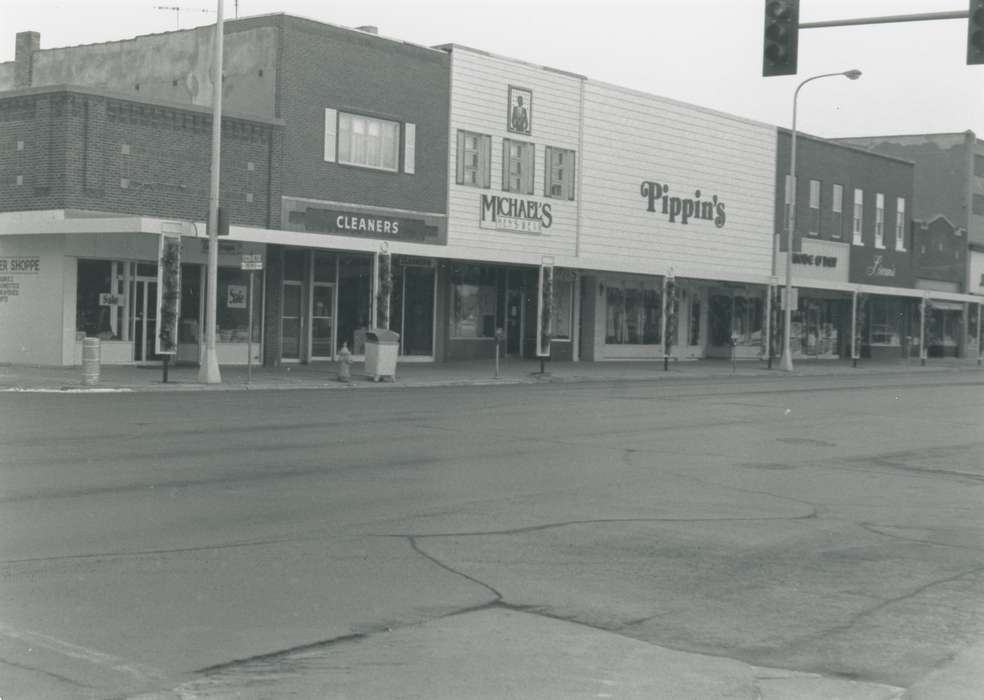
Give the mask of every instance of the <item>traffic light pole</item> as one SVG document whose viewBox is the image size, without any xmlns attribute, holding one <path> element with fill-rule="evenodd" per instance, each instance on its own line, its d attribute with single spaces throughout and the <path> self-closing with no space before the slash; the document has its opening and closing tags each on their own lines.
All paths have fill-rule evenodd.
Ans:
<svg viewBox="0 0 984 700">
<path fill-rule="evenodd" d="M 947 12 L 923 13 L 888 16 L 881 16 L 840 20 L 833 20 L 803 23 L 798 24 L 799 29 L 805 29 L 873 24 L 910 22 L 915 21 L 924 21 L 958 19 L 968 18 L 969 11 L 945 11 Z"/>
</svg>

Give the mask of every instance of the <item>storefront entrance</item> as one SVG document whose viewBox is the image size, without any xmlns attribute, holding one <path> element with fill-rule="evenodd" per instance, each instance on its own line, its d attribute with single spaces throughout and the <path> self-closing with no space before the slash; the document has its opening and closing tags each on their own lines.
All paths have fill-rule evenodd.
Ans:
<svg viewBox="0 0 984 700">
<path fill-rule="evenodd" d="M 131 297 L 134 301 L 132 308 L 132 333 L 134 353 L 134 361 L 138 363 L 156 361 L 162 359 L 156 353 L 157 313 L 157 278 L 140 274 L 148 272 L 147 268 L 157 267 L 153 265 L 138 264 L 138 274 L 132 284 L 133 293 Z"/>
<path fill-rule="evenodd" d="M 526 296 L 524 290 L 508 289 L 506 308 L 507 313 L 506 332 L 506 356 L 522 357 L 523 352 L 523 342 L 525 327 L 526 303 Z"/>
<path fill-rule="evenodd" d="M 334 306 L 335 289 L 334 284 L 330 284 L 315 282 L 312 286 L 311 315 L 311 356 L 312 360 L 333 359 Z"/>
<path fill-rule="evenodd" d="M 406 265 L 402 267 L 402 282 L 399 292 L 400 312 L 401 316 L 398 328 L 401 335 L 401 356 L 433 359 L 435 282 L 436 278 L 434 268 L 430 266 Z"/>
<path fill-rule="evenodd" d="M 281 359 L 289 361 L 300 361 L 300 355 L 302 332 L 302 298 L 303 284 L 299 282 L 284 281 L 283 286 L 283 307 L 281 323 Z"/>
</svg>

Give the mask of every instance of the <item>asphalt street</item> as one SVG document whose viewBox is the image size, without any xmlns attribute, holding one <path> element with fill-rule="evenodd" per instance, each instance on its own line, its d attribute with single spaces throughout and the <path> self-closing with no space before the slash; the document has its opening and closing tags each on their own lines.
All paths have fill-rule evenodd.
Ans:
<svg viewBox="0 0 984 700">
<path fill-rule="evenodd" d="M 893 697 L 951 669 L 972 684 L 976 655 L 984 645 L 984 384 L 979 373 L 937 375 L 580 384 L 364 391 L 284 391 L 0 396 L 0 697 L 10 698 L 473 697 L 807 697 L 800 683 L 812 683 L 814 697 L 837 697 L 850 684 L 857 697 Z"/>
</svg>

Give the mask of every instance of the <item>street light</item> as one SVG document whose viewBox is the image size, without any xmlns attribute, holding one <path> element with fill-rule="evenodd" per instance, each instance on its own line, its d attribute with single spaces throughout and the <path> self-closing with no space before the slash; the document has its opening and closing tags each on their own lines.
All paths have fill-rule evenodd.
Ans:
<svg viewBox="0 0 984 700">
<path fill-rule="evenodd" d="M 862 72 L 856 68 L 847 71 L 821 74 L 805 79 L 799 84 L 794 93 L 791 139 L 791 153 L 789 174 L 786 186 L 790 209 L 786 225 L 785 293 L 784 325 L 783 330 L 783 352 L 779 368 L 790 373 L 793 369 L 791 346 L 791 332 L 792 261 L 793 241 L 796 219 L 796 168 L 797 104 L 799 93 L 803 86 L 812 81 L 828 77 L 843 76 L 853 81 L 861 77 Z"/>
</svg>

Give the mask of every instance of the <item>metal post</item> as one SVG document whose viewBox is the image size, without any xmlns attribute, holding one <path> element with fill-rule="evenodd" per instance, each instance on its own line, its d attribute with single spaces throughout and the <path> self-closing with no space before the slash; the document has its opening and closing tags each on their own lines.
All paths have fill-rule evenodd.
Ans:
<svg viewBox="0 0 984 700">
<path fill-rule="evenodd" d="M 984 344 L 984 328 L 981 328 L 981 316 L 981 308 L 984 304 L 977 304 L 977 366 L 981 367 L 981 359 L 984 358 L 984 347 L 980 347 Z"/>
<path fill-rule="evenodd" d="M 925 321 L 926 303 L 926 298 L 923 297 L 920 304 L 920 362 L 923 367 L 926 363 Z"/>
<path fill-rule="evenodd" d="M 247 384 L 251 384 L 252 372 L 252 344 L 253 326 L 254 278 L 255 272 L 250 269 L 249 280 L 249 287 L 248 310 L 249 317 L 248 326 L 248 363 Z"/>
<path fill-rule="evenodd" d="M 215 29 L 213 63 L 212 133 L 211 148 L 211 167 L 208 222 L 209 243 L 206 320 L 205 331 L 206 341 L 204 359 L 199 370 L 199 382 L 209 384 L 221 383 L 221 378 L 215 346 L 217 296 L 218 220 L 221 134 L 223 71 L 223 0 L 217 0 L 217 20 Z"/>
<path fill-rule="evenodd" d="M 767 288 L 765 311 L 765 344 L 766 342 L 765 352 L 767 359 L 767 368 L 771 370 L 772 362 L 772 334 L 773 330 L 771 321 L 772 307 L 773 285 L 770 283 Z"/>
<path fill-rule="evenodd" d="M 500 343 L 497 337 L 495 347 L 495 378 L 498 379 L 500 378 Z"/>
<path fill-rule="evenodd" d="M 664 371 L 668 371 L 667 340 L 666 334 L 668 329 L 667 326 L 667 315 L 669 310 L 669 306 L 667 298 L 667 277 L 665 274 L 662 281 L 662 302 L 661 325 L 661 344 L 663 347 Z"/>
<path fill-rule="evenodd" d="M 857 315 L 858 293 L 855 289 L 852 293 L 851 335 L 850 344 L 851 350 L 852 366 L 857 368 L 857 337 L 858 333 L 857 328 Z"/>
</svg>

